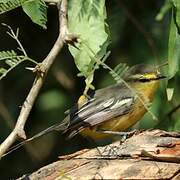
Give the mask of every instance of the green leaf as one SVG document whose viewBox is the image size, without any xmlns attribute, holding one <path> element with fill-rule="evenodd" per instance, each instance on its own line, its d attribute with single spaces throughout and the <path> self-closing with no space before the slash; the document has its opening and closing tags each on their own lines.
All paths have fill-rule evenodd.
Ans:
<svg viewBox="0 0 180 180">
<path fill-rule="evenodd" d="M 161 21 L 164 17 L 167 12 L 171 9 L 172 5 L 172 4 L 170 0 L 166 0 L 164 4 L 161 8 L 155 19 L 158 21 Z"/>
<path fill-rule="evenodd" d="M 91 76 L 88 80 L 87 79 L 88 83 L 90 78 L 91 82 L 93 77 L 92 72 L 94 67 L 97 62 L 96 59 L 100 60 L 106 53 L 107 47 L 109 43 L 108 34 L 108 28 L 106 22 L 105 23 L 106 17 L 105 0 L 85 0 L 87 1 L 81 0 L 76 1 L 72 0 L 69 0 L 68 15 L 69 19 L 68 23 L 70 32 L 79 35 L 80 39 L 78 44 L 77 45 L 78 49 L 70 45 L 69 49 L 73 57 L 74 57 L 75 63 L 80 72 L 80 74 L 86 77 Z"/>
<path fill-rule="evenodd" d="M 16 8 L 22 6 L 22 4 L 28 1 L 31 1 L 29 0 L 0 0 L 0 14 L 1 14 Z"/>
<path fill-rule="evenodd" d="M 125 63 L 121 63 L 117 65 L 113 70 L 114 71 L 109 71 L 109 72 L 116 82 L 117 80 L 117 83 L 120 83 L 122 80 L 122 78 L 125 74 L 129 68 Z"/>
<path fill-rule="evenodd" d="M 42 0 L 33 0 L 28 2 L 27 2 L 22 5 L 22 7 L 25 13 L 30 17 L 33 22 L 41 26 L 46 29 L 47 15 L 47 7 L 44 1 Z"/>
<path fill-rule="evenodd" d="M 93 90 L 96 88 L 91 84 L 93 80 L 94 76 L 94 74 L 92 73 L 90 74 L 89 74 L 85 81 L 87 86 L 86 88 L 88 88 L 89 90 L 89 88 Z"/>
<path fill-rule="evenodd" d="M 6 3 L 11 0 L 0 0 L 0 3 Z"/>
<path fill-rule="evenodd" d="M 0 61 L 10 59 L 16 58 L 17 56 L 16 52 L 14 50 L 11 50 L 7 51 L 0 51 Z"/>
<path fill-rule="evenodd" d="M 172 1 L 174 8 L 174 18 L 175 24 L 178 30 L 179 35 L 180 33 L 180 1 L 178 0 L 172 0 Z"/>
<path fill-rule="evenodd" d="M 175 84 L 176 84 L 175 79 L 176 78 L 172 78 L 168 80 L 168 84 L 166 90 L 167 100 L 170 101 L 173 99 Z"/>
<path fill-rule="evenodd" d="M 171 101 L 174 93 L 174 88 L 167 88 L 166 91 L 168 101 Z"/>
<path fill-rule="evenodd" d="M 6 69 L 2 67 L 0 67 L 0 80 L 4 77 L 13 69 L 18 65 L 24 61 L 27 60 L 27 57 L 26 57 L 22 55 L 17 55 L 17 54 L 14 50 L 11 50 L 7 51 L 0 51 L 0 62 L 4 61 L 9 67 Z"/>
<path fill-rule="evenodd" d="M 30 17 L 33 22 L 43 27 L 44 28 L 46 28 L 47 16 L 47 8 L 45 2 L 42 0 L 4 0 L 0 0 L 0 14 L 1 14 L 16 8 L 22 6 L 23 9 L 26 14 Z"/>
<path fill-rule="evenodd" d="M 1 67 L 0 70 L 0 74 L 5 74 L 7 71 L 5 68 Z"/>
<path fill-rule="evenodd" d="M 168 62 L 169 68 L 168 72 L 169 76 L 169 79 L 173 78 L 178 71 L 179 71 L 179 67 L 180 63 L 179 64 L 180 56 L 180 33 L 179 35 L 178 30 L 176 26 L 175 20 L 173 14 L 174 16 L 174 11 L 173 9 L 172 14 L 170 29 L 169 39 L 168 50 Z"/>
</svg>

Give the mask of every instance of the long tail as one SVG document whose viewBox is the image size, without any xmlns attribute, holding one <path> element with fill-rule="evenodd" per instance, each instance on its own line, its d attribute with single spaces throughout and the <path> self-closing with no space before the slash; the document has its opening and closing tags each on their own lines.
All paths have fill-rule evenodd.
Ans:
<svg viewBox="0 0 180 180">
<path fill-rule="evenodd" d="M 50 133 L 54 131 L 59 131 L 63 132 L 68 129 L 69 123 L 70 122 L 66 120 L 69 118 L 65 118 L 63 121 L 63 122 L 55 124 L 40 132 L 36 134 L 30 138 L 19 143 L 14 146 L 11 147 L 6 153 L 1 156 L 2 157 L 3 157 L 9 154 L 18 149 L 27 143 L 33 141 L 33 140 L 41 137 Z"/>
</svg>

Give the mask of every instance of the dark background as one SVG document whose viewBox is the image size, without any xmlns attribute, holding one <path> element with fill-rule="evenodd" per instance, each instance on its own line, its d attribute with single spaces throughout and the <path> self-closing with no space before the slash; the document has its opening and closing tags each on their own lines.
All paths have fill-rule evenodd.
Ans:
<svg viewBox="0 0 180 180">
<path fill-rule="evenodd" d="M 134 64 L 142 63 L 153 64 L 161 64 L 167 61 L 168 51 L 168 38 L 170 22 L 170 13 L 165 16 L 162 22 L 158 22 L 154 19 L 163 3 L 163 0 L 155 1 L 134 0 L 130 1 L 111 0 L 106 3 L 107 9 L 108 21 L 110 28 L 112 42 L 109 47 L 111 54 L 106 63 L 112 68 L 120 62 L 125 62 L 130 66 Z M 84 79 L 77 77 L 78 70 L 76 68 L 72 57 L 68 51 L 67 45 L 65 46 L 50 71 L 42 89 L 28 119 L 25 129 L 29 138 L 34 134 L 61 120 L 65 117 L 64 112 L 69 109 L 82 93 L 85 86 Z M 15 178 L 30 172 L 58 159 L 59 155 L 70 153 L 82 148 L 82 143 L 86 147 L 90 143 L 80 137 L 78 137 L 67 141 L 60 133 L 54 132 L 30 143 L 10 154 L 0 160 L 0 178 L 3 179 Z M 46 57 L 57 37 L 58 33 L 58 19 L 56 7 L 49 6 L 48 11 L 48 16 L 47 31 L 37 25 L 33 24 L 26 14 L 25 14 L 20 7 L 0 16 L 0 22 L 8 24 L 15 30 L 19 27 L 20 31 L 20 40 L 30 57 L 40 62 Z M 29 91 L 35 76 L 32 72 L 25 69 L 25 67 L 32 67 L 33 64 L 25 62 L 9 73 L 7 77 L 0 81 L 0 143 L 4 140 L 12 130 L 20 111 L 20 107 L 25 99 Z M 165 80 L 161 85 L 160 89 L 157 93 L 151 109 L 154 114 L 158 117 L 159 121 L 152 120 L 151 115 L 146 114 L 141 122 L 136 125 L 136 128 L 157 128 L 169 130 L 180 130 L 180 112 L 177 111 L 169 116 L 168 112 L 179 104 L 180 100 L 179 89 L 180 80 L 176 79 L 175 92 L 172 102 L 167 102 L 165 87 Z M 106 70 L 101 68 L 95 74 L 94 84 L 97 89 L 108 85 L 114 83 L 114 81 Z M 17 46 L 16 42 L 6 34 L 7 28 L 0 26 L 0 51 L 11 49 L 15 49 Z M 167 67 L 163 67 L 162 71 L 167 75 Z"/>
</svg>

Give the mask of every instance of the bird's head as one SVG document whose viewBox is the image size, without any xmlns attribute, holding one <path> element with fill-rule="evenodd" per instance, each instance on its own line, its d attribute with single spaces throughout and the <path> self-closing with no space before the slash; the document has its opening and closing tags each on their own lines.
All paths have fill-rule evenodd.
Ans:
<svg viewBox="0 0 180 180">
<path fill-rule="evenodd" d="M 124 77 L 124 79 L 128 82 L 139 82 L 143 83 L 155 81 L 165 78 L 165 76 L 161 75 L 161 74 L 158 69 L 158 68 L 155 67 L 151 65 L 141 64 L 137 64 L 139 65 L 132 66 L 126 73 Z"/>
</svg>

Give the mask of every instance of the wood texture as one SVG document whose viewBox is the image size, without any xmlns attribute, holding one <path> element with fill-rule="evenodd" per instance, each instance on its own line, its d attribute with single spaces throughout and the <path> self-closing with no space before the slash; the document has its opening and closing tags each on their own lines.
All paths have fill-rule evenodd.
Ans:
<svg viewBox="0 0 180 180">
<path fill-rule="evenodd" d="M 95 148 L 90 150 L 87 149 L 79 151 L 73 154 L 68 155 L 59 157 L 58 161 L 46 166 L 31 174 L 25 175 L 18 179 L 23 179 L 28 178 L 33 180 L 40 179 L 45 179 L 49 180 L 56 179 L 56 180 L 63 179 L 73 179 L 77 180 L 96 179 L 139 179 L 137 180 L 146 179 L 167 179 L 180 180 L 180 133 L 171 132 L 167 132 L 159 130 L 153 130 L 151 131 L 146 131 L 136 134 L 122 143 L 118 141 L 106 146 L 102 147 Z"/>
</svg>

